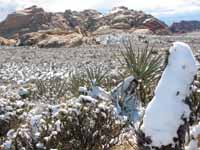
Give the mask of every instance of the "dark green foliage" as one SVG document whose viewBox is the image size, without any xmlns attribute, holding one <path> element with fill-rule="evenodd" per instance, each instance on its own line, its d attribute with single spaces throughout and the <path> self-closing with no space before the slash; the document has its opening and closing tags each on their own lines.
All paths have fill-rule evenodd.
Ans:
<svg viewBox="0 0 200 150">
<path fill-rule="evenodd" d="M 128 42 L 124 42 L 125 51 L 121 51 L 121 55 L 122 59 L 120 57 L 119 60 L 125 70 L 125 74 L 129 75 L 133 75 L 138 81 L 138 89 L 139 97 L 143 103 L 144 104 L 146 104 L 151 98 L 153 94 L 152 92 L 155 86 L 155 85 L 160 77 L 162 69 L 163 57 L 161 54 L 155 54 L 155 51 L 153 47 L 150 47 L 148 41 L 146 44 L 144 48 L 139 48 L 131 42 L 131 40 L 126 41 Z"/>
</svg>

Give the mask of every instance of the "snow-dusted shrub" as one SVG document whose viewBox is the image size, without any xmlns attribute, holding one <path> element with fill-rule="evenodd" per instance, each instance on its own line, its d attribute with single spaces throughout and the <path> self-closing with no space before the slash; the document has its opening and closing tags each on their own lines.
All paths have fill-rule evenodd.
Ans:
<svg viewBox="0 0 200 150">
<path fill-rule="evenodd" d="M 125 51 L 121 51 L 121 54 L 122 58 L 119 58 L 119 60 L 125 70 L 125 74 L 132 75 L 133 75 L 138 82 L 137 93 L 138 93 L 138 97 L 142 102 L 145 106 L 147 104 L 152 97 L 153 90 L 160 76 L 161 72 L 162 65 L 162 60 L 163 56 L 157 52 L 155 53 L 154 47 L 150 47 L 148 41 L 145 46 L 145 47 L 140 48 L 135 45 L 134 46 L 132 40 L 128 40 L 128 41 L 124 43 Z"/>
<path fill-rule="evenodd" d="M 187 44 L 179 42 L 175 42 L 173 46 L 170 49 L 170 53 L 168 59 L 168 63 L 157 86 L 155 91 L 155 95 L 151 102 L 147 106 L 144 117 L 140 135 L 138 138 L 138 142 L 146 148 L 154 149 L 171 150 L 183 150 L 185 142 L 186 131 L 188 128 L 191 111 L 189 103 L 190 103 L 191 99 L 192 88 L 191 87 L 195 76 L 197 72 L 196 62 L 194 57 L 190 48 Z"/>
<path fill-rule="evenodd" d="M 27 112 L 31 109 L 33 105 L 20 100 L 16 101 L 11 101 L 7 99 L 0 99 L 0 146 L 1 144 L 5 138 L 7 133 L 10 129 L 17 129 L 27 116 Z"/>
<path fill-rule="evenodd" d="M 7 144 L 13 149 L 23 149 L 27 150 L 44 149 L 57 149 L 64 150 L 62 149 L 83 150 L 97 150 L 108 149 L 119 142 L 119 136 L 122 132 L 126 124 L 126 120 L 122 117 L 118 117 L 114 106 L 111 102 L 95 99 L 89 96 L 81 96 L 77 99 L 72 99 L 63 104 L 51 106 L 44 106 L 41 112 L 37 109 L 31 111 L 28 115 L 26 123 L 22 125 L 18 129 L 9 131 L 10 133 L 4 143 L 5 148 Z"/>
</svg>

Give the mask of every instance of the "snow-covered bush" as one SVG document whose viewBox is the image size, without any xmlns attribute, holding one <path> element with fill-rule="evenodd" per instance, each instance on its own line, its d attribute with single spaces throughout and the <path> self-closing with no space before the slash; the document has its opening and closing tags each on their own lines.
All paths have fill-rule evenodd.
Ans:
<svg viewBox="0 0 200 150">
<path fill-rule="evenodd" d="M 192 51 L 188 45 L 180 42 L 175 42 L 173 46 L 170 49 L 170 53 L 168 59 L 168 63 L 156 88 L 154 97 L 147 107 L 144 115 L 143 122 L 141 129 L 142 133 L 140 135 L 139 140 L 139 144 L 140 144 L 147 148 L 156 149 L 184 149 L 186 131 L 188 127 L 191 113 L 190 104 L 191 98 L 190 98 L 192 91 L 191 87 L 195 76 L 197 72 L 197 68 L 195 59 L 192 53 Z"/>
<path fill-rule="evenodd" d="M 18 128 L 11 129 L 7 134 L 7 138 L 3 145 L 5 147 L 9 145 L 8 149 L 23 149 L 27 150 L 44 149 L 66 149 L 83 150 L 81 149 L 90 150 L 95 150 L 108 149 L 119 142 L 119 136 L 122 132 L 126 124 L 126 120 L 122 117 L 117 116 L 116 111 L 114 106 L 111 102 L 95 99 L 89 96 L 81 96 L 77 99 L 73 99 L 69 100 L 65 103 L 58 105 L 44 105 L 41 109 L 37 108 L 30 111 L 27 118 L 26 122 Z"/>
<path fill-rule="evenodd" d="M 1 98 L 0 101 L 0 145 L 5 138 L 7 133 L 10 129 L 17 129 L 27 116 L 28 111 L 33 107 L 33 104 L 29 103 L 29 104 L 25 102 L 20 100 L 16 101 L 10 101 L 9 99 L 5 99 Z"/>
</svg>

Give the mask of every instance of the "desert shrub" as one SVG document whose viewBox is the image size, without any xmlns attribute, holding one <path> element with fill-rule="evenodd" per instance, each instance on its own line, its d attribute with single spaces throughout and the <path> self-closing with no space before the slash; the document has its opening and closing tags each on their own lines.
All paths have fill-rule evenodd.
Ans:
<svg viewBox="0 0 200 150">
<path fill-rule="evenodd" d="M 11 129 L 17 129 L 24 120 L 24 119 L 29 111 L 33 106 L 32 104 L 29 104 L 22 101 L 11 101 L 8 99 L 0 99 L 0 145 L 2 144 L 5 139 L 6 136 L 8 131 Z"/>
<path fill-rule="evenodd" d="M 149 42 L 145 43 L 145 44 L 144 48 L 137 48 L 137 45 L 133 45 L 133 42 L 130 40 L 126 40 L 128 41 L 124 42 L 125 51 L 121 51 L 121 57 L 117 57 L 120 62 L 122 66 L 125 71 L 126 76 L 128 75 L 132 75 L 137 79 L 138 83 L 138 87 L 137 89 L 140 100 L 145 104 L 150 100 L 152 96 L 152 92 L 160 76 L 162 68 L 162 62 L 163 56 L 160 54 L 156 54 L 154 48 L 149 46 Z"/>
<path fill-rule="evenodd" d="M 63 79 L 59 77 L 51 77 L 53 78 L 43 80 L 41 79 L 37 79 L 31 82 L 35 85 L 35 89 L 33 91 L 31 88 L 30 93 L 31 93 L 29 97 L 27 97 L 31 100 L 47 100 L 51 100 L 51 103 L 56 103 L 60 102 L 58 100 L 67 96 L 67 91 L 68 91 L 66 79 Z"/>
<path fill-rule="evenodd" d="M 5 142 L 10 142 L 12 149 L 28 149 L 26 150 L 45 149 L 49 150 L 51 149 L 66 150 L 70 149 L 75 150 L 96 150 L 109 149 L 115 145 L 119 142 L 119 136 L 123 131 L 126 126 L 126 122 L 123 118 L 119 118 L 115 113 L 114 107 L 111 103 L 104 101 L 99 101 L 90 97 L 86 96 L 81 96 L 79 99 L 68 101 L 68 103 L 57 106 L 49 106 L 46 111 L 38 115 L 34 115 L 30 118 L 29 122 L 17 129 Z"/>
</svg>

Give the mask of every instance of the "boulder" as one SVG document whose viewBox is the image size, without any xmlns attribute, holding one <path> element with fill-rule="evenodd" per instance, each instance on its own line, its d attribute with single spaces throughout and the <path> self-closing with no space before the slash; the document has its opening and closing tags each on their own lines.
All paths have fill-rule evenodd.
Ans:
<svg viewBox="0 0 200 150">
<path fill-rule="evenodd" d="M 14 46 L 16 44 L 16 40 L 12 39 L 8 39 L 1 37 L 0 38 L 0 45 L 5 46 Z"/>
<path fill-rule="evenodd" d="M 130 24 L 126 23 L 122 23 L 124 22 L 120 23 L 116 23 L 111 26 L 111 28 L 118 29 L 124 29 L 122 30 L 130 29 L 131 28 Z"/>
<path fill-rule="evenodd" d="M 169 30 L 167 25 L 161 21 L 151 15 L 145 14 L 145 13 L 141 11 L 137 11 L 129 9 L 125 7 L 116 7 L 113 9 L 107 14 L 100 18 L 99 17 L 98 24 L 102 24 L 100 26 L 104 25 L 108 26 L 113 29 L 128 30 L 126 29 L 131 30 L 134 28 L 139 29 L 143 28 L 148 29 L 154 34 L 170 34 L 170 30 Z"/>
<path fill-rule="evenodd" d="M 149 29 L 134 29 L 133 33 L 138 34 L 153 34 L 153 32 Z"/>
<path fill-rule="evenodd" d="M 70 30 L 70 27 L 69 27 L 67 22 L 62 14 L 63 13 L 50 13 L 46 12 L 41 8 L 36 7 L 38 6 L 33 6 L 23 10 L 15 11 L 17 12 L 8 15 L 6 19 L 2 22 L 0 24 L 0 35 L 6 37 L 12 37 L 16 34 L 22 35 L 26 33 L 36 32 L 40 30 L 45 30 L 49 29 L 58 28 L 65 30 Z"/>
<path fill-rule="evenodd" d="M 52 48 L 65 47 L 69 47 L 78 46 L 82 44 L 82 35 L 77 33 L 71 32 L 73 33 L 69 33 L 57 31 L 57 32 L 53 30 L 54 31 L 49 31 L 49 30 L 47 31 L 42 31 L 38 32 L 28 33 L 22 36 L 22 37 L 20 40 L 20 46 L 37 46 L 41 48 Z"/>
</svg>

